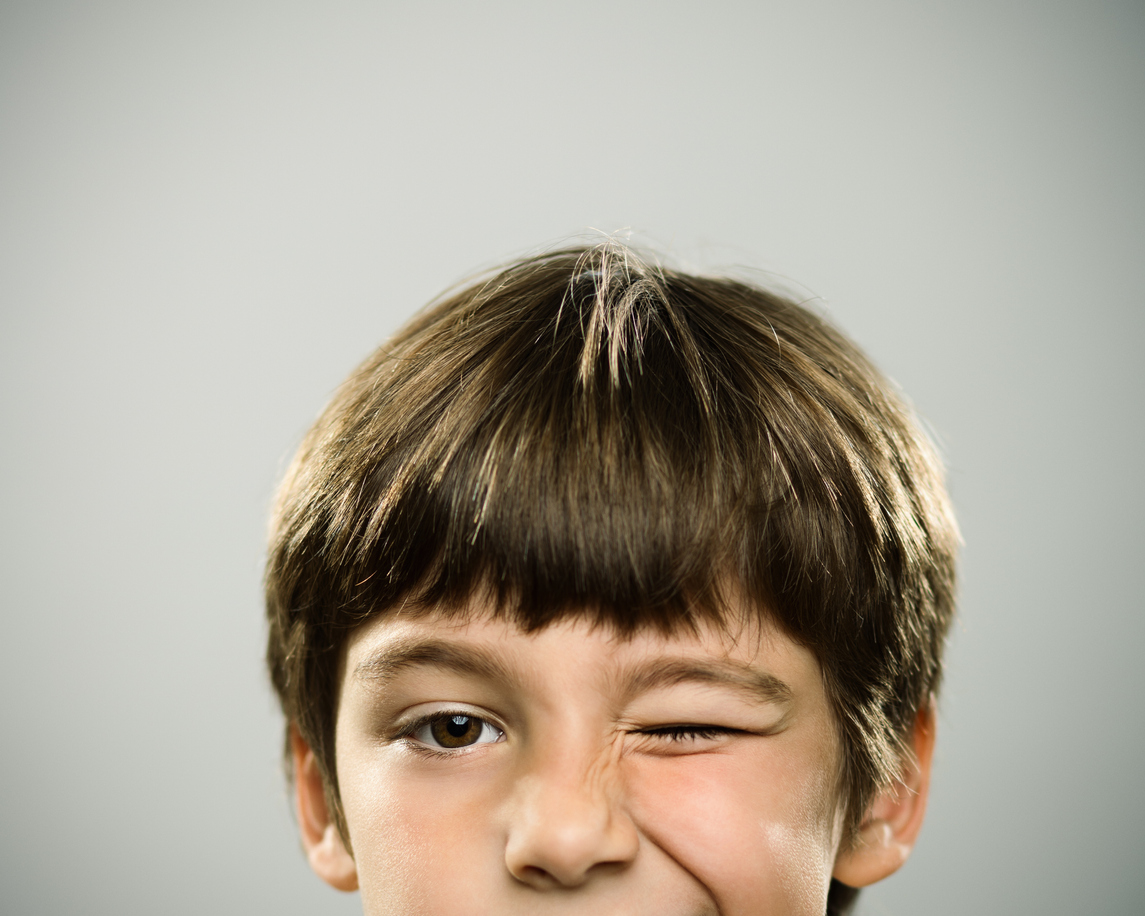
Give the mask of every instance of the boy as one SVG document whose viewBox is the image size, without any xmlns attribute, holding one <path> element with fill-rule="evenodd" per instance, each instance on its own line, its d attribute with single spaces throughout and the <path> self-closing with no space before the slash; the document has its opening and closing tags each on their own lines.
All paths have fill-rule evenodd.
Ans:
<svg viewBox="0 0 1145 916">
<path fill-rule="evenodd" d="M 909 854 L 925 811 L 943 641 L 952 615 L 956 530 L 933 451 L 887 383 L 849 341 L 804 308 L 749 285 L 651 267 L 612 242 L 528 258 L 429 307 L 354 372 L 308 435 L 283 484 L 274 518 L 267 576 L 270 670 L 284 709 L 302 840 L 314 871 L 336 888 L 361 888 L 365 913 L 464 916 L 522 914 L 801 916 L 849 913 L 859 888 L 894 872 Z"/>
</svg>

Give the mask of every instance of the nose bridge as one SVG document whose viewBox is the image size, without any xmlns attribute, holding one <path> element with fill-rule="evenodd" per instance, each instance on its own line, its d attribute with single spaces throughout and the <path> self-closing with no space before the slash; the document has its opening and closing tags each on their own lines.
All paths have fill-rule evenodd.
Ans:
<svg viewBox="0 0 1145 916">
<path fill-rule="evenodd" d="M 591 876 L 626 866 L 635 856 L 639 844 L 637 831 L 625 811 L 619 740 L 601 743 L 570 736 L 572 740 L 546 742 L 525 756 L 514 784 L 505 863 L 514 877 L 537 888 L 572 887 L 585 883 Z"/>
</svg>

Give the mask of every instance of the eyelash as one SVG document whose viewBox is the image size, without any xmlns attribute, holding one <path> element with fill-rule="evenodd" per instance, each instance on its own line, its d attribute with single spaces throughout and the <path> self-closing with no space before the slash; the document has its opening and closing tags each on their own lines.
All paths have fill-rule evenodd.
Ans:
<svg viewBox="0 0 1145 916">
<path fill-rule="evenodd" d="M 504 730 L 485 717 L 474 715 L 471 710 L 459 709 L 452 710 L 446 709 L 423 716 L 402 726 L 393 736 L 393 740 L 403 740 L 417 752 L 429 756 L 443 758 L 451 758 L 469 751 L 480 744 L 495 743 L 504 738 Z M 463 717 L 481 723 L 483 735 L 485 727 L 494 730 L 499 735 L 496 742 L 477 742 L 452 749 L 429 744 L 416 737 L 418 732 L 434 723 L 455 716 Z"/>
<path fill-rule="evenodd" d="M 657 727 L 642 730 L 638 733 L 654 737 L 664 737 L 673 742 L 711 740 L 729 735 L 742 734 L 742 730 L 728 727 L 701 725 L 680 725 L 674 726 Z"/>
</svg>

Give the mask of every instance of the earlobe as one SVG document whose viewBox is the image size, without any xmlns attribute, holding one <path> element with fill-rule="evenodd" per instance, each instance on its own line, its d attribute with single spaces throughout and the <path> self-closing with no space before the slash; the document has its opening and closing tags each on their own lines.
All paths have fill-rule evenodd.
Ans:
<svg viewBox="0 0 1145 916">
<path fill-rule="evenodd" d="M 313 752 L 296 727 L 292 725 L 290 735 L 295 781 L 295 801 L 302 842 L 312 869 L 327 883 L 339 890 L 349 891 L 358 890 L 358 877 L 354 860 L 346 848 L 336 826 L 329 816 L 322 777 Z"/>
<path fill-rule="evenodd" d="M 878 795 L 872 804 L 853 844 L 839 852 L 832 876 L 842 883 L 854 887 L 864 887 L 887 877 L 904 864 L 913 848 L 924 818 L 928 795 L 936 725 L 936 710 L 933 698 L 918 713 L 912 735 L 913 760 L 906 762 L 901 780 Z"/>
</svg>

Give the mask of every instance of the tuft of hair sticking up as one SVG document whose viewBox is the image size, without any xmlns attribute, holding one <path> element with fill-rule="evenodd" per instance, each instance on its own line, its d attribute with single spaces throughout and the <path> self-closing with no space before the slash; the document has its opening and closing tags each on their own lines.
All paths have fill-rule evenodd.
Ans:
<svg viewBox="0 0 1145 916">
<path fill-rule="evenodd" d="M 939 686 L 943 643 L 954 609 L 954 564 L 958 537 L 936 453 L 891 385 L 847 339 L 807 308 L 737 280 L 694 276 L 649 264 L 623 245 L 607 243 L 545 253 L 509 266 L 428 307 L 349 376 L 306 438 L 283 483 L 274 516 L 266 580 L 271 676 L 287 716 L 315 751 L 336 820 L 342 827 L 332 749 L 338 666 L 347 633 L 369 617 L 390 613 L 461 612 L 474 594 L 489 598 L 495 612 L 530 632 L 575 615 L 627 635 L 647 626 L 667 632 L 728 621 L 731 591 L 815 653 L 823 672 L 843 748 L 839 779 L 849 832 L 857 826 L 873 794 L 896 779 L 914 717 Z"/>
</svg>

